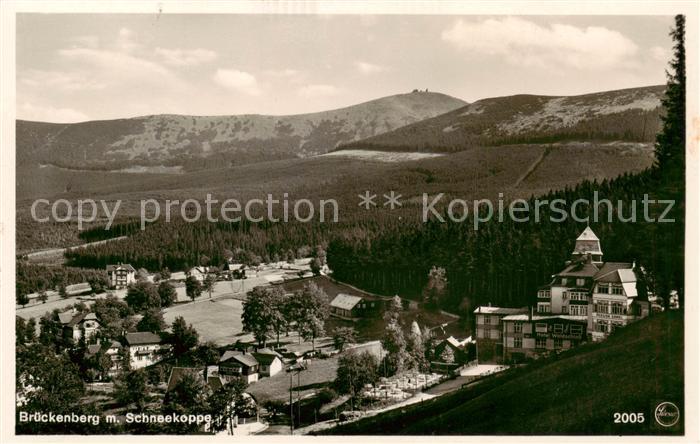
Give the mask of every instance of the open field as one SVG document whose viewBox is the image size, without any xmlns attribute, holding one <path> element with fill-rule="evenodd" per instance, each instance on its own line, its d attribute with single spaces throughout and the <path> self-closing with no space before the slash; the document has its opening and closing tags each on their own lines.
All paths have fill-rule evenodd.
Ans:
<svg viewBox="0 0 700 444">
<path fill-rule="evenodd" d="M 242 330 L 241 316 L 242 310 L 242 302 L 236 299 L 222 298 L 210 300 L 204 297 L 194 302 L 170 307 L 164 310 L 164 318 L 167 324 L 171 324 L 177 316 L 183 316 L 188 324 L 192 324 L 200 335 L 200 342 L 213 342 L 220 346 L 236 342 Z"/>
</svg>

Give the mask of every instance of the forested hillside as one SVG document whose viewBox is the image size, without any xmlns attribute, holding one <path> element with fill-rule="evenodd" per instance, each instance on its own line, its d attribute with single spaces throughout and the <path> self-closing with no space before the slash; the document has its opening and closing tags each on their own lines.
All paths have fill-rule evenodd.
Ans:
<svg viewBox="0 0 700 444">
<path fill-rule="evenodd" d="M 478 146 L 485 146 L 530 143 L 551 143 L 578 140 L 596 141 L 615 140 L 642 142 L 652 142 L 660 127 L 661 100 L 665 86 L 651 86 L 575 96 L 560 97 L 527 95 L 520 95 L 483 99 L 442 115 L 402 127 L 380 135 L 344 144 L 338 149 L 363 149 L 401 151 L 447 152 L 459 151 Z"/>
</svg>

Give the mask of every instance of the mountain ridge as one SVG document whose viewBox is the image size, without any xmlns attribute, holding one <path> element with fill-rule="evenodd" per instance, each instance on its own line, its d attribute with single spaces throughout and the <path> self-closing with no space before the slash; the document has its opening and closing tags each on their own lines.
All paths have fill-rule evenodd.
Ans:
<svg viewBox="0 0 700 444">
<path fill-rule="evenodd" d="M 18 163 L 48 163 L 65 167 L 108 170 L 137 165 L 148 166 L 167 166 L 182 165 L 191 169 L 315 155 L 327 152 L 344 142 L 371 136 L 463 106 L 466 102 L 443 93 L 414 92 L 389 96 L 337 109 L 304 114 L 281 116 L 247 114 L 226 116 L 197 116 L 165 114 L 106 120 L 98 120 L 68 124 L 17 120 Z"/>
</svg>

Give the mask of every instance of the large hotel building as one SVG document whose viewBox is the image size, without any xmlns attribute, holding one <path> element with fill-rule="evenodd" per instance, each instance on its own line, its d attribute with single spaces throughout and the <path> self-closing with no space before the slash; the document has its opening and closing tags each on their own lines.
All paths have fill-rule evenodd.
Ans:
<svg viewBox="0 0 700 444">
<path fill-rule="evenodd" d="M 551 282 L 538 290 L 536 307 L 524 308 L 511 308 L 480 306 L 474 311 L 476 320 L 477 359 L 482 363 L 495 363 L 514 362 L 573 347 L 586 340 L 601 341 L 616 329 L 648 315 L 650 303 L 637 300 L 637 277 L 634 263 L 604 262 L 599 239 L 588 226 L 576 240 L 571 259 L 563 270 L 554 276 Z"/>
</svg>

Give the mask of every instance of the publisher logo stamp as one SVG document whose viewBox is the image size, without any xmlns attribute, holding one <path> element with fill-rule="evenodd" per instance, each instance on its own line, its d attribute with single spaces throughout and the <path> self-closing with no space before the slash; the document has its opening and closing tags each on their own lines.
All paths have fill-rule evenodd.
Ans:
<svg viewBox="0 0 700 444">
<path fill-rule="evenodd" d="M 677 424 L 680 418 L 680 412 L 678 407 L 674 403 L 670 402 L 662 402 L 655 407 L 654 414 L 655 418 L 658 424 L 664 427 L 671 427 Z"/>
</svg>

